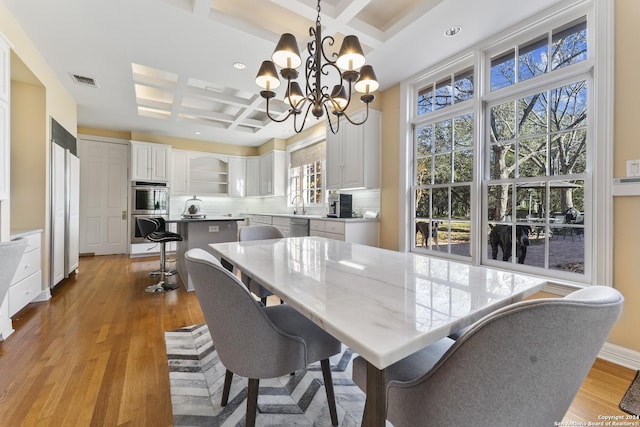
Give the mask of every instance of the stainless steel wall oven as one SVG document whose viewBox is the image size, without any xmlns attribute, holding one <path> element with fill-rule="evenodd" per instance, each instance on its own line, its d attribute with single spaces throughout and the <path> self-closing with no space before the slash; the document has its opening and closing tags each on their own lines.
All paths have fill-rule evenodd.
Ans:
<svg viewBox="0 0 640 427">
<path fill-rule="evenodd" d="M 141 233 L 137 225 L 137 218 L 142 217 L 161 217 L 168 218 L 169 210 L 169 188 L 167 183 L 152 182 L 134 181 L 131 190 L 131 222 L 130 226 L 131 234 L 131 243 L 140 243 L 147 242 Z"/>
</svg>

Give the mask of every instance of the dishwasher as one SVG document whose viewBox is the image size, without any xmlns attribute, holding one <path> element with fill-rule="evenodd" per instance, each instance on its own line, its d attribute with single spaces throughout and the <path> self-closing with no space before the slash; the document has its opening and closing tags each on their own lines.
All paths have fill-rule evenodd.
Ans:
<svg viewBox="0 0 640 427">
<path fill-rule="evenodd" d="M 294 237 L 309 236 L 309 219 L 297 218 L 290 218 L 290 237 Z"/>
</svg>

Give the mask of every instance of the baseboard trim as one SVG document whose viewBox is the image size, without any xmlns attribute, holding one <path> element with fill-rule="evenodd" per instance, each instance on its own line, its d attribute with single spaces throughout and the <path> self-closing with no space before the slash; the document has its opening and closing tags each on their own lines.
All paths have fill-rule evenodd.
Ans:
<svg viewBox="0 0 640 427">
<path fill-rule="evenodd" d="M 640 352 L 635 351 L 615 344 L 605 343 L 598 355 L 599 358 L 635 370 L 640 370 Z"/>
</svg>

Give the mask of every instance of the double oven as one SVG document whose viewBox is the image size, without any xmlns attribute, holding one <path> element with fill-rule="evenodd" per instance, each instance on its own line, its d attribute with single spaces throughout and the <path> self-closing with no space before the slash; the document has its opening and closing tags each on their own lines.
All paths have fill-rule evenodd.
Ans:
<svg viewBox="0 0 640 427">
<path fill-rule="evenodd" d="M 131 191 L 131 243 L 142 243 L 146 241 L 137 224 L 137 218 L 144 217 L 161 217 L 168 218 L 169 212 L 169 188 L 167 183 L 163 182 L 155 182 L 133 181 Z"/>
</svg>

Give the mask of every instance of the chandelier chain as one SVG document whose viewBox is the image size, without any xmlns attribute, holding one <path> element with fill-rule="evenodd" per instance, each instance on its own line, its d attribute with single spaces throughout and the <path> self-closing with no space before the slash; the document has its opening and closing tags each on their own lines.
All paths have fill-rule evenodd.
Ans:
<svg viewBox="0 0 640 427">
<path fill-rule="evenodd" d="M 317 27 L 320 26 L 321 23 L 320 18 L 321 7 L 320 6 L 320 0 L 318 0 L 317 5 L 317 14 L 316 25 Z"/>
</svg>

